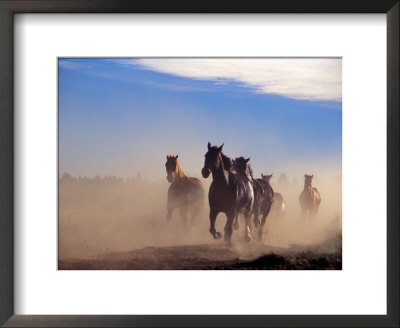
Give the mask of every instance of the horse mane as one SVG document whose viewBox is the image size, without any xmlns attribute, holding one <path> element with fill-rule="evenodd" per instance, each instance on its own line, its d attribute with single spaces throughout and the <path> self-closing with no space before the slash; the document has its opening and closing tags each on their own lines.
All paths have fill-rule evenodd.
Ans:
<svg viewBox="0 0 400 328">
<path fill-rule="evenodd" d="M 184 178 L 185 176 L 185 175 L 181 167 L 180 166 L 178 159 L 176 159 L 176 169 L 178 174 L 180 178 Z"/>
<path fill-rule="evenodd" d="M 232 160 L 224 154 L 221 151 L 221 155 L 225 169 L 229 170 L 231 169 L 233 164 L 232 165 Z"/>
<path fill-rule="evenodd" d="M 225 169 L 230 170 L 233 166 L 233 164 L 231 158 L 230 158 L 221 152 L 220 152 L 223 163 Z M 218 150 L 218 147 L 214 146 L 212 146 L 211 149 L 216 150 Z"/>
<path fill-rule="evenodd" d="M 253 176 L 253 170 L 250 164 L 247 164 L 250 176 L 254 179 Z"/>
</svg>

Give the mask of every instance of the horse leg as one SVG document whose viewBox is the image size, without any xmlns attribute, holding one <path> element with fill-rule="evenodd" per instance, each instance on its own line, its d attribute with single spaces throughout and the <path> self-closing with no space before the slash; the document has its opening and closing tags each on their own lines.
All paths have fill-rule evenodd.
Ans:
<svg viewBox="0 0 400 328">
<path fill-rule="evenodd" d="M 313 196 L 311 197 L 313 197 L 310 209 L 309 213 L 310 212 L 309 218 L 312 219 L 314 216 L 315 209 L 316 203 L 315 195 L 313 193 Z"/>
<path fill-rule="evenodd" d="M 320 202 L 317 202 L 315 209 L 315 215 L 317 215 L 319 208 Z"/>
<path fill-rule="evenodd" d="M 315 207 L 311 210 L 310 211 L 310 218 L 313 219 L 316 217 L 318 211 L 318 207 L 317 206 Z"/>
<path fill-rule="evenodd" d="M 254 212 L 253 221 L 255 227 L 258 228 L 260 224 L 260 222 L 258 218 L 259 216 L 259 209 L 260 208 L 256 207 L 253 212 Z"/>
<path fill-rule="evenodd" d="M 272 203 L 270 212 L 269 214 L 272 219 L 273 216 L 273 218 L 277 217 L 277 209 L 275 204 L 273 204 Z"/>
<path fill-rule="evenodd" d="M 228 246 L 231 246 L 231 240 L 233 229 L 233 227 L 232 226 L 236 215 L 235 211 L 230 211 L 226 213 L 227 217 L 227 221 L 224 231 L 225 229 L 224 239 Z"/>
<path fill-rule="evenodd" d="M 218 239 L 222 237 L 222 235 L 220 232 L 216 232 L 215 225 L 216 218 L 218 213 L 217 211 L 210 210 L 210 216 L 209 214 L 210 220 L 210 228 L 209 230 L 212 235 L 215 238 L 213 239 Z"/>
<path fill-rule="evenodd" d="M 252 236 L 250 231 L 251 221 L 251 210 L 250 208 L 246 210 L 244 214 L 245 218 L 245 223 L 244 238 L 245 241 L 248 242 L 252 239 Z"/>
<path fill-rule="evenodd" d="M 313 210 L 313 217 L 315 217 L 317 215 L 320 203 L 320 199 L 319 201 L 317 197 L 315 197 L 314 205 Z"/>
<path fill-rule="evenodd" d="M 279 217 L 282 218 L 284 217 L 285 211 L 285 203 L 283 201 L 280 203 L 279 212 Z"/>
<path fill-rule="evenodd" d="M 167 220 L 167 224 L 168 222 L 169 224 L 172 217 L 173 209 L 175 208 L 168 206 L 167 211 L 167 218 L 166 216 Z"/>
<path fill-rule="evenodd" d="M 258 234 L 258 240 L 261 241 L 263 233 L 263 228 L 266 222 L 266 219 L 271 209 L 271 205 L 273 204 L 269 204 L 263 212 L 262 221 L 261 219 L 260 228 Z"/>
<path fill-rule="evenodd" d="M 185 228 L 187 225 L 187 206 L 185 205 L 186 206 L 182 206 L 179 210 L 183 225 Z"/>
<path fill-rule="evenodd" d="M 235 219 L 233 224 L 233 228 L 236 230 L 240 229 L 239 228 L 239 212 L 237 212 L 235 216 Z"/>
</svg>

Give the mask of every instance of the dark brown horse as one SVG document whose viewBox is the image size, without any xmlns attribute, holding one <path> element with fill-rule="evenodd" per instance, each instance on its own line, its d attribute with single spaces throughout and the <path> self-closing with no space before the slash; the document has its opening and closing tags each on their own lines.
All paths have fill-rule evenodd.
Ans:
<svg viewBox="0 0 400 328">
<path fill-rule="evenodd" d="M 274 191 L 274 195 L 273 202 L 271 208 L 271 216 L 276 217 L 278 218 L 283 216 L 285 212 L 285 205 L 284 200 L 282 194 L 279 193 Z M 265 175 L 261 174 L 262 179 L 267 180 L 270 184 L 270 180 L 272 176 L 272 174 L 268 175 Z"/>
<path fill-rule="evenodd" d="M 210 232 L 215 239 L 221 238 L 222 234 L 215 229 L 215 223 L 217 215 L 221 212 L 226 214 L 227 218 L 227 222 L 225 228 L 224 238 L 229 246 L 231 243 L 231 238 L 233 230 L 233 222 L 239 212 L 244 211 L 246 225 L 244 232 L 244 238 L 247 242 L 252 238 L 250 232 L 250 219 L 254 196 L 252 183 L 247 175 L 233 170 L 231 159 L 222 153 L 223 144 L 219 147 L 213 146 L 208 142 L 208 151 L 205 155 L 205 162 L 202 171 L 203 178 L 207 178 L 211 172 L 213 180 L 210 186 L 209 193 L 210 217 Z"/>
<path fill-rule="evenodd" d="M 238 157 L 232 161 L 233 163 L 233 167 L 235 171 L 240 172 L 248 176 L 251 181 L 253 186 L 254 196 L 253 209 L 252 207 L 253 220 L 255 227 L 259 227 L 258 213 L 262 203 L 264 190 L 263 189 L 256 179 L 254 179 L 252 170 L 249 164 L 250 158 L 245 159 L 244 157 Z M 233 226 L 235 230 L 239 230 L 239 224 L 238 215 L 237 213 Z"/>
<path fill-rule="evenodd" d="M 263 196 L 262 201 L 260 205 L 260 209 L 259 213 L 261 213 L 262 217 L 261 221 L 258 220 L 258 212 L 255 221 L 259 221 L 260 227 L 258 235 L 258 239 L 260 240 L 262 239 L 263 229 L 264 226 L 267 218 L 270 213 L 272 205 L 274 201 L 275 194 L 272 187 L 271 186 L 269 181 L 272 175 L 270 176 L 265 176 L 262 174 L 260 179 L 256 179 L 258 183 L 262 186 L 263 190 Z"/>
<path fill-rule="evenodd" d="M 268 180 L 260 179 L 254 179 L 252 169 L 248 163 L 250 158 L 246 159 L 242 157 L 234 159 L 234 167 L 236 171 L 244 173 L 249 177 L 252 182 L 254 193 L 254 202 L 252 210 L 253 218 L 253 222 L 255 227 L 259 227 L 257 236 L 258 240 L 262 240 L 263 228 L 267 218 L 270 212 L 274 197 L 274 192 L 272 188 L 269 183 L 269 178 Z M 234 224 L 235 228 L 239 226 L 237 217 Z M 259 214 L 263 215 L 261 221 L 259 219 Z"/>
<path fill-rule="evenodd" d="M 167 221 L 169 222 L 172 216 L 173 211 L 175 208 L 179 208 L 181 219 L 186 226 L 188 212 L 190 209 L 192 213 L 191 222 L 193 223 L 199 211 L 203 205 L 204 199 L 204 189 L 200 180 L 196 178 L 186 176 L 180 166 L 178 160 L 178 155 L 167 155 L 166 169 L 167 173 L 167 179 L 171 184 L 168 189 L 167 214 Z"/>
<path fill-rule="evenodd" d="M 302 209 L 303 218 L 307 213 L 308 212 L 310 216 L 315 216 L 318 210 L 318 208 L 321 202 L 321 197 L 319 192 L 317 188 L 313 187 L 312 184 L 313 175 L 309 175 L 305 174 L 304 188 L 299 197 L 299 201 Z"/>
</svg>

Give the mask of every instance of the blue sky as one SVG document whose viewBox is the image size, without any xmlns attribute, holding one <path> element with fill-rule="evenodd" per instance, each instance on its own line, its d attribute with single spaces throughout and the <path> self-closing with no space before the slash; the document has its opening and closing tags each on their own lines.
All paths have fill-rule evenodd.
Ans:
<svg viewBox="0 0 400 328">
<path fill-rule="evenodd" d="M 165 155 L 178 153 L 183 170 L 189 174 L 199 176 L 208 142 L 219 145 L 224 142 L 224 152 L 231 157 L 241 156 L 250 157 L 256 173 L 279 172 L 297 165 L 300 170 L 315 169 L 314 165 L 340 165 L 342 136 L 341 59 L 256 59 L 250 60 L 232 59 L 59 59 L 59 173 L 68 172 L 75 176 L 115 175 L 125 177 L 135 176 L 139 171 L 151 180 L 165 177 Z"/>
</svg>

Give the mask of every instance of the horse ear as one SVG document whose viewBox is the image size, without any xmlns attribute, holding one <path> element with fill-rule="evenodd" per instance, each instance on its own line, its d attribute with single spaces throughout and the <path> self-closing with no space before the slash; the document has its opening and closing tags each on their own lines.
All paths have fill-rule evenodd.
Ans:
<svg viewBox="0 0 400 328">
<path fill-rule="evenodd" d="M 211 143 L 209 141 L 208 143 L 208 149 L 212 148 L 211 147 Z"/>
<path fill-rule="evenodd" d="M 307 177 L 307 174 L 304 174 L 304 177 Z"/>
<path fill-rule="evenodd" d="M 168 154 L 166 157 L 167 161 L 169 158 Z"/>
<path fill-rule="evenodd" d="M 261 176 L 263 179 L 265 177 L 262 173 Z"/>
<path fill-rule="evenodd" d="M 178 155 L 176 155 L 175 158 L 176 160 L 178 157 Z"/>
<path fill-rule="evenodd" d="M 220 150 L 221 152 L 224 145 L 224 143 L 218 148 L 219 152 Z"/>
<path fill-rule="evenodd" d="M 250 158 L 248 158 L 246 159 L 245 160 L 247 164 L 250 160 Z"/>
</svg>

